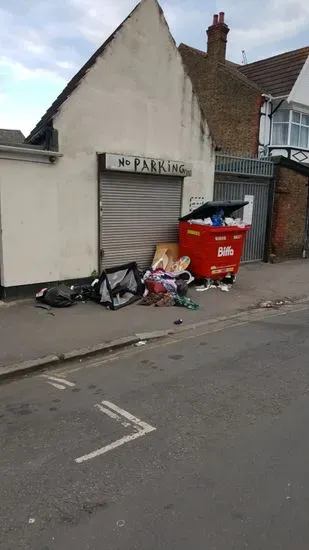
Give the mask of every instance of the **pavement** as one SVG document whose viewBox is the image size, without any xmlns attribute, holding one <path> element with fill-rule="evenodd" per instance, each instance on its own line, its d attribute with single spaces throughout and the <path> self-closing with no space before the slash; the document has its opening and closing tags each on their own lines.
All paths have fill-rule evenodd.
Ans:
<svg viewBox="0 0 309 550">
<path fill-rule="evenodd" d="M 103 351 L 109 348 L 136 342 L 141 334 L 173 331 L 182 330 L 203 323 L 207 323 L 224 316 L 230 316 L 258 306 L 261 301 L 280 299 L 286 297 L 296 300 L 309 297 L 309 260 L 300 260 L 277 264 L 254 263 L 241 266 L 237 281 L 230 292 L 226 293 L 214 289 L 200 294 L 192 287 L 189 293 L 190 297 L 201 305 L 199 311 L 190 311 L 179 308 L 163 308 L 147 307 L 136 304 L 113 313 L 94 303 L 79 304 L 69 309 L 55 309 L 51 312 L 36 308 L 35 300 L 29 300 L 4 304 L 0 308 L 0 377 L 12 372 L 36 368 L 58 362 L 66 357 L 83 357 L 93 351 Z M 173 321 L 182 317 L 183 323 L 181 330 L 176 328 Z"/>
<path fill-rule="evenodd" d="M 236 320 L 220 321 L 144 347 L 125 349 L 109 357 L 62 365 L 56 369 L 4 383 L 0 386 L 0 550 L 100 550 L 104 548 L 111 550 L 228 550 L 307 550 L 309 537 L 308 508 L 309 495 L 308 440 L 309 407 L 308 332 L 309 306 L 297 304 L 280 309 L 245 312 Z"/>
</svg>

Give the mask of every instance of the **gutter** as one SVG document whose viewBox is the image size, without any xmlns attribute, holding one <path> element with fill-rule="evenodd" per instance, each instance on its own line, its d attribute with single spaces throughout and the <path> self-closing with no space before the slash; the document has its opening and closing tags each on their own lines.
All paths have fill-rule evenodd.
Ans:
<svg viewBox="0 0 309 550">
<path fill-rule="evenodd" d="M 55 162 L 56 159 L 61 157 L 64 155 L 61 153 L 56 151 L 46 150 L 31 148 L 17 146 L 5 145 L 1 145 L 0 143 L 0 152 L 3 151 L 3 152 L 12 153 L 24 154 L 35 155 L 43 157 L 49 157 L 50 162 Z"/>
<path fill-rule="evenodd" d="M 268 100 L 272 101 L 275 100 L 279 100 L 288 99 L 289 96 L 287 95 L 277 96 L 273 96 L 270 94 L 262 94 L 261 93 L 262 97 L 264 97 Z"/>
</svg>

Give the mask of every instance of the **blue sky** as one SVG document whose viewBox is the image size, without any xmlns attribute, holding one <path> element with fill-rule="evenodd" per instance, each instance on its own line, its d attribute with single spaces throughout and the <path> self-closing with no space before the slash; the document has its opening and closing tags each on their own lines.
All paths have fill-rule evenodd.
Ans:
<svg viewBox="0 0 309 550">
<path fill-rule="evenodd" d="M 0 128 L 20 128 L 26 135 L 77 70 L 128 14 L 136 4 L 136 0 L 11 0 L 0 0 Z M 162 0 L 161 4 L 174 37 L 178 43 L 183 42 L 204 50 L 206 46 L 205 30 L 211 22 L 213 14 L 223 10 L 226 15 L 226 21 L 231 28 L 228 46 L 228 58 L 236 62 L 241 62 L 241 50 L 245 49 L 249 62 L 285 51 L 309 45 L 309 0 L 269 0 L 263 4 L 261 0 Z"/>
</svg>

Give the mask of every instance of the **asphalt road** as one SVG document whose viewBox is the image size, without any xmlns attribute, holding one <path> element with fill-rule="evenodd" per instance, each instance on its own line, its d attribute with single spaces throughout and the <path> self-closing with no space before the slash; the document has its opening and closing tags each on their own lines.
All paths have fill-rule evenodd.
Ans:
<svg viewBox="0 0 309 550">
<path fill-rule="evenodd" d="M 174 340 L 125 351 L 109 358 L 73 363 L 60 369 L 0 385 L 0 510 L 0 550 L 171 550 L 280 550 L 307 550 L 309 546 L 309 336 L 309 309 L 294 308 L 275 312 L 265 311 L 231 322 L 221 323 L 195 333 L 181 333 Z"/>
</svg>

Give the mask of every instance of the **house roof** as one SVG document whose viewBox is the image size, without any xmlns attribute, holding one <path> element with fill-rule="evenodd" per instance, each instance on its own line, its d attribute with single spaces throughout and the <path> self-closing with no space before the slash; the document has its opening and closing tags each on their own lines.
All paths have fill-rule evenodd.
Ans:
<svg viewBox="0 0 309 550">
<path fill-rule="evenodd" d="M 239 71 L 258 86 L 262 92 L 268 93 L 275 97 L 288 96 L 292 89 L 309 55 L 309 47 L 305 47 L 300 49 L 288 52 L 252 63 L 237 67 Z"/>
<path fill-rule="evenodd" d="M 90 58 L 68 83 L 64 89 L 45 113 L 26 139 L 26 142 L 30 142 L 34 141 L 36 135 L 40 133 L 52 120 L 62 105 L 77 87 L 83 78 L 96 62 L 98 58 L 102 55 L 109 44 L 110 44 L 126 22 L 135 12 L 139 8 L 140 2 L 131 12 L 127 17 L 115 30 L 108 38 L 95 52 Z M 162 8 L 158 5 L 161 12 Z"/>
<path fill-rule="evenodd" d="M 0 129 L 0 144 L 7 145 L 18 145 L 24 142 L 25 138 L 23 134 L 20 130 L 4 129 Z"/>
<path fill-rule="evenodd" d="M 207 64 L 208 57 L 207 53 L 182 43 L 179 46 L 179 51 L 187 68 L 189 75 L 193 82 L 197 83 L 200 78 L 207 79 L 209 70 Z M 219 63 L 220 70 L 226 72 L 230 75 L 241 81 L 248 86 L 257 90 L 258 88 L 256 84 L 248 79 L 246 75 L 242 74 L 238 70 L 239 65 L 230 61 L 226 60 L 225 63 Z"/>
<path fill-rule="evenodd" d="M 288 52 L 252 63 L 244 65 L 240 65 L 226 60 L 224 64 L 220 64 L 221 68 L 223 67 L 235 76 L 241 79 L 243 76 L 243 82 L 256 88 L 262 92 L 270 94 L 276 97 L 289 95 L 309 55 L 309 47 L 305 47 L 300 49 Z M 179 49 L 180 53 L 186 58 L 187 64 L 192 71 L 192 79 L 198 64 L 200 72 L 203 62 L 204 64 L 204 71 L 207 71 L 206 64 L 202 61 L 207 59 L 207 53 L 184 44 L 180 44 Z"/>
</svg>

